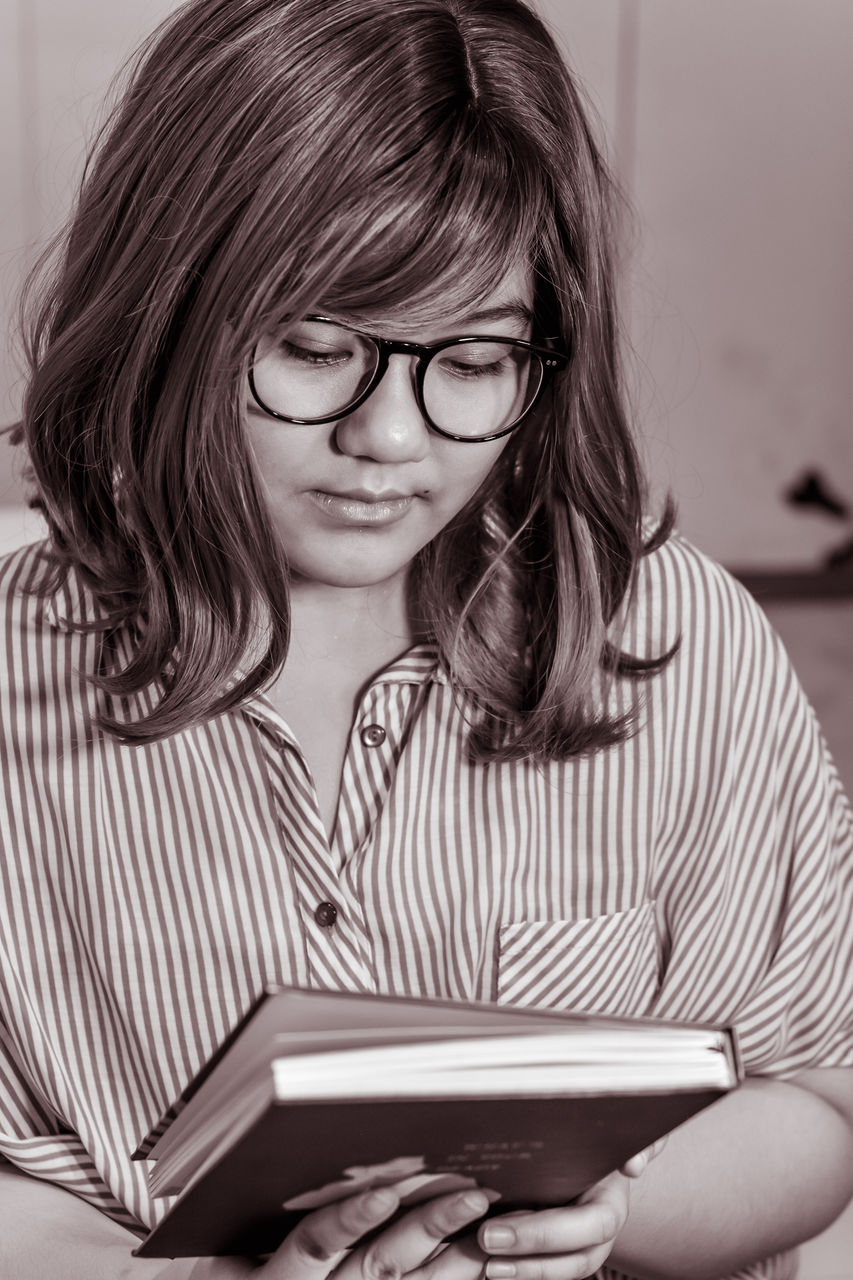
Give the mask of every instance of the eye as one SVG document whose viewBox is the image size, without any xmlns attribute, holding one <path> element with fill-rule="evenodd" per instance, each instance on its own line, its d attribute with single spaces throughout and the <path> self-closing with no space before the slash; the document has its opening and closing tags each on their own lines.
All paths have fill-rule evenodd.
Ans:
<svg viewBox="0 0 853 1280">
<path fill-rule="evenodd" d="M 439 356 L 437 363 L 441 372 L 447 376 L 463 380 L 475 380 L 483 378 L 493 378 L 516 374 L 518 366 L 523 354 L 521 350 L 493 343 L 478 344 L 472 343 L 448 349 Z"/>
<path fill-rule="evenodd" d="M 280 366 L 294 370 L 324 369 L 340 367 L 360 356 L 361 346 L 357 335 L 341 326 L 329 322 L 309 319 L 289 324 L 269 333 L 258 347 L 258 358 L 271 360 Z"/>
<path fill-rule="evenodd" d="M 442 369 L 453 376 L 465 379 L 472 379 L 498 376 L 505 371 L 504 361 L 492 362 L 483 364 L 466 361 L 450 361 L 442 362 Z"/>
<path fill-rule="evenodd" d="M 280 340 L 275 353 L 280 359 L 310 366 L 328 367 L 339 364 L 351 358 L 352 352 L 342 349 L 331 349 L 327 347 L 311 348 L 303 346 L 285 338 Z"/>
</svg>

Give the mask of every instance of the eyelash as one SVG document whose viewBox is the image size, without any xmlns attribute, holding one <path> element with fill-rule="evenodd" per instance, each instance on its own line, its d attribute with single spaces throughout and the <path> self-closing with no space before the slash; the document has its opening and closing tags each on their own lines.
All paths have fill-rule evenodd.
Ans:
<svg viewBox="0 0 853 1280">
<path fill-rule="evenodd" d="M 315 352 L 283 340 L 280 344 L 280 349 L 283 354 L 306 364 L 320 366 L 328 366 L 338 363 L 347 358 L 346 353 L 320 352 Z"/>
<path fill-rule="evenodd" d="M 448 370 L 452 375 L 460 378 L 473 380 L 483 377 L 495 377 L 500 376 L 502 366 L 501 362 L 493 361 L 488 364 L 482 365 L 460 362 L 449 362 Z"/>
</svg>

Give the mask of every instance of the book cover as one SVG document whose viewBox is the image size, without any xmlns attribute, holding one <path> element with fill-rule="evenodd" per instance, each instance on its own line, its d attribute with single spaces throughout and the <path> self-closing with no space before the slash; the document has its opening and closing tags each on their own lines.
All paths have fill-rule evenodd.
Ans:
<svg viewBox="0 0 853 1280">
<path fill-rule="evenodd" d="M 169 1123 L 158 1124 L 136 1154 L 153 1160 L 153 1193 L 179 1197 L 136 1252 L 141 1256 L 169 1257 L 272 1252 L 303 1212 L 374 1185 L 394 1183 L 406 1203 L 474 1182 L 500 1194 L 493 1211 L 567 1203 L 634 1154 L 737 1085 L 741 1071 L 731 1030 L 641 1019 L 604 1018 L 449 1002 L 283 989 L 266 994 L 170 1113 Z"/>
</svg>

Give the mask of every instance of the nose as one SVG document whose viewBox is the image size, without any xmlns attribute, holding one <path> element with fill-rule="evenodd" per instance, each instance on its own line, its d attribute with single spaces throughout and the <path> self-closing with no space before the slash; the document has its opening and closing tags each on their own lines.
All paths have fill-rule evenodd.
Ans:
<svg viewBox="0 0 853 1280">
<path fill-rule="evenodd" d="M 422 460 L 430 446 L 430 433 L 416 399 L 413 377 L 414 361 L 412 356 L 397 353 L 391 355 L 384 375 L 365 402 L 337 423 L 335 434 L 336 443 L 342 452 L 354 457 L 366 457 L 379 462 L 396 463 Z"/>
</svg>

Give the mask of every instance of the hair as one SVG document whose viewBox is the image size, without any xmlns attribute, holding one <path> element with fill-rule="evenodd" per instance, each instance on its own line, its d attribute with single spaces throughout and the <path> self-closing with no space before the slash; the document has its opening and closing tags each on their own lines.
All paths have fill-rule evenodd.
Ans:
<svg viewBox="0 0 853 1280">
<path fill-rule="evenodd" d="M 227 710 L 271 680 L 286 659 L 289 638 L 288 567 L 263 499 L 244 425 L 244 379 L 253 344 L 270 325 L 323 305 L 353 314 L 446 304 L 449 287 L 469 301 L 484 298 L 517 262 L 534 271 L 538 335 L 571 348 L 572 357 L 529 421 L 515 432 L 478 495 L 417 557 L 411 576 L 412 608 L 429 623 L 451 681 L 471 711 L 471 751 L 485 758 L 566 756 L 614 742 L 631 731 L 637 711 L 609 715 L 600 679 L 656 671 L 669 655 L 641 658 L 621 652 L 612 635 L 643 552 L 644 485 L 620 391 L 613 272 L 613 187 L 572 78 L 543 23 L 517 0 L 192 0 L 155 31 L 87 166 L 57 273 L 34 316 L 27 343 L 32 372 L 21 425 L 55 557 L 54 587 L 74 565 L 102 606 L 104 632 L 133 625 L 131 657 L 93 677 L 108 695 L 125 698 L 155 683 L 160 697 L 134 722 L 102 715 L 100 727 L 128 741 L 148 742 Z M 670 532 L 667 511 L 657 541 Z"/>
</svg>

